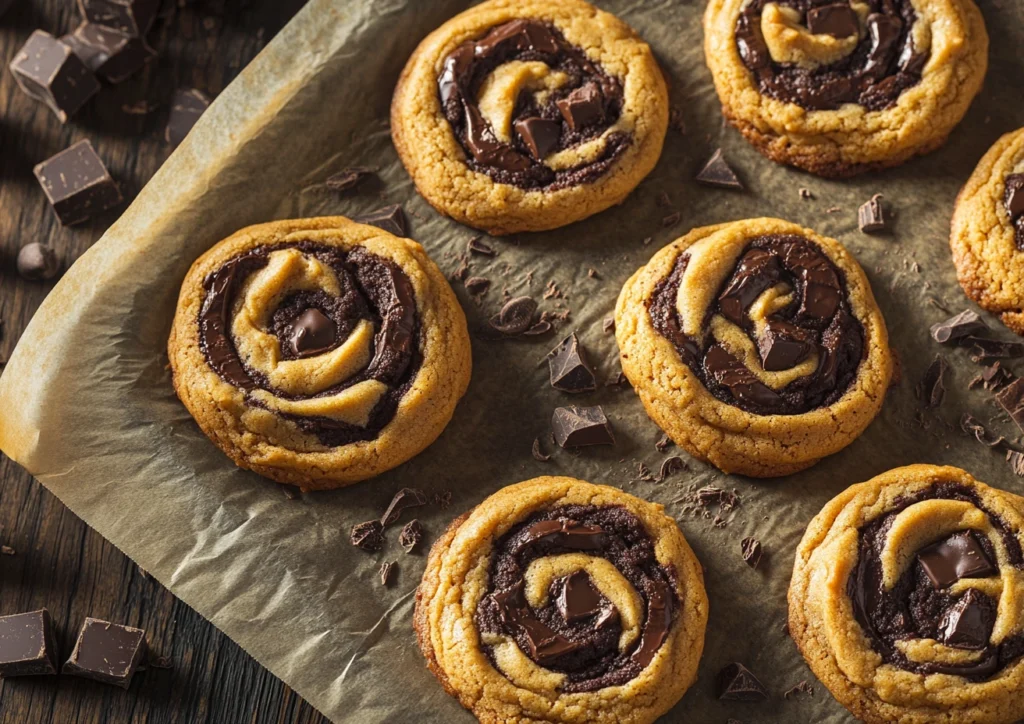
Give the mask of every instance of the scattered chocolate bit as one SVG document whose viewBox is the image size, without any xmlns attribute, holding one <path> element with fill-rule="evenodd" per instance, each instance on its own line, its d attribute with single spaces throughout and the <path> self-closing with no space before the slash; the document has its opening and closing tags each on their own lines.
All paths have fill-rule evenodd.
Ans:
<svg viewBox="0 0 1024 724">
<path fill-rule="evenodd" d="M 603 330 L 605 334 L 610 334 L 614 333 L 615 329 L 615 322 L 613 317 L 609 317 L 604 319 L 602 324 Z"/>
<path fill-rule="evenodd" d="M 602 279 L 599 273 L 596 269 L 592 268 L 588 268 L 587 273 L 588 277 L 594 279 Z"/>
<path fill-rule="evenodd" d="M 473 295 L 481 295 L 485 293 L 491 285 L 491 281 L 489 279 L 482 277 L 471 277 L 465 280 L 464 284 L 468 292 Z"/>
<path fill-rule="evenodd" d="M 374 170 L 368 167 L 357 166 L 345 169 L 327 178 L 324 185 L 331 191 L 342 193 L 354 189 L 364 180 L 374 175 Z"/>
<path fill-rule="evenodd" d="M 665 480 L 670 476 L 676 472 L 686 469 L 686 465 L 680 456 L 672 456 L 667 458 L 662 462 L 656 482 L 661 482 Z"/>
<path fill-rule="evenodd" d="M 1013 450 L 1008 450 L 1007 452 L 1006 459 L 1010 466 L 1012 471 L 1019 477 L 1024 477 L 1024 454 Z"/>
<path fill-rule="evenodd" d="M 294 500 L 298 498 L 298 495 L 293 488 L 289 485 L 282 484 L 280 487 L 285 497 L 290 500 Z"/>
<path fill-rule="evenodd" d="M 963 337 L 961 344 L 971 347 L 971 356 L 974 361 L 980 361 L 984 359 L 1011 358 L 1017 358 L 1024 357 L 1024 342 L 1006 342 L 974 336 Z"/>
<path fill-rule="evenodd" d="M 669 123 L 669 127 L 682 135 L 686 135 L 687 129 L 682 114 L 676 107 L 671 107 L 670 110 Z"/>
<path fill-rule="evenodd" d="M 79 26 L 73 33 L 64 36 L 59 40 L 69 47 L 93 73 L 112 83 L 119 83 L 126 80 L 140 70 L 156 56 L 156 51 L 149 46 L 142 37 L 129 35 L 114 29 L 87 22 Z"/>
<path fill-rule="evenodd" d="M 763 701 L 768 699 L 767 690 L 749 669 L 737 662 L 728 665 L 720 671 L 717 677 L 718 693 L 718 698 L 722 700 L 751 701 Z"/>
<path fill-rule="evenodd" d="M 411 488 L 403 488 L 395 494 L 391 502 L 380 520 L 382 526 L 390 525 L 398 521 L 402 513 L 406 508 L 426 505 L 428 501 L 424 493 L 417 489 Z"/>
<path fill-rule="evenodd" d="M 384 543 L 383 528 L 384 527 L 380 520 L 374 520 L 361 523 L 354 526 L 351 532 L 350 539 L 351 544 L 369 552 L 375 552 L 380 550 Z"/>
<path fill-rule="evenodd" d="M 19 275 L 28 280 L 45 280 L 52 279 L 59 271 L 60 265 L 56 254 L 52 248 L 37 242 L 32 242 L 22 247 L 18 253 L 16 265 Z"/>
<path fill-rule="evenodd" d="M 860 230 L 864 233 L 873 233 L 886 230 L 888 223 L 882 201 L 883 197 L 879 194 L 875 194 L 870 200 L 859 207 L 858 214 L 858 222 Z"/>
<path fill-rule="evenodd" d="M 654 444 L 657 450 L 662 453 L 675 443 L 665 434 Z"/>
<path fill-rule="evenodd" d="M 594 391 L 597 386 L 596 379 L 593 371 L 588 365 L 584 349 L 580 346 L 578 338 L 575 332 L 560 343 L 548 356 L 550 383 L 553 388 L 572 394 Z"/>
<path fill-rule="evenodd" d="M 732 510 L 739 504 L 740 499 L 735 493 L 712 486 L 705 486 L 696 492 L 697 503 L 705 507 L 717 504 L 724 511 Z"/>
<path fill-rule="evenodd" d="M 946 320 L 932 325 L 930 332 L 933 339 L 940 343 L 952 342 L 987 331 L 987 327 L 978 314 L 970 310 L 965 310 Z"/>
<path fill-rule="evenodd" d="M 718 148 L 695 178 L 698 183 L 714 187 L 738 190 L 742 190 L 745 188 L 732 169 L 725 160 L 721 148 Z"/>
<path fill-rule="evenodd" d="M 1019 378 L 995 394 L 998 403 L 1009 415 L 1015 424 L 1024 432 L 1024 378 Z"/>
<path fill-rule="evenodd" d="M 681 219 L 681 212 L 675 212 L 662 218 L 661 225 L 666 228 L 676 225 Z"/>
<path fill-rule="evenodd" d="M 842 207 L 838 206 L 832 206 L 826 209 L 826 213 L 833 214 L 839 213 L 842 212 Z"/>
<path fill-rule="evenodd" d="M 792 687 L 784 693 L 784 698 L 789 699 L 803 693 L 813 697 L 814 690 L 807 680 L 801 680 L 799 683 Z"/>
<path fill-rule="evenodd" d="M 405 549 L 407 553 L 411 553 L 420 542 L 423 536 L 423 529 L 418 519 L 413 519 L 404 526 L 401 531 L 398 540 L 399 544 Z"/>
<path fill-rule="evenodd" d="M 763 551 L 761 542 L 757 539 L 752 537 L 747 537 L 742 539 L 741 544 L 741 551 L 744 562 L 753 569 L 756 569 L 761 560 Z"/>
<path fill-rule="evenodd" d="M 385 207 L 372 212 L 354 217 L 352 220 L 358 223 L 372 225 L 396 236 L 403 237 L 407 236 L 407 225 L 405 216 L 401 206 L 396 204 Z"/>
<path fill-rule="evenodd" d="M 435 493 L 433 500 L 434 503 L 439 506 L 442 510 L 446 510 L 450 506 L 452 499 L 452 491 L 446 491 L 442 493 Z"/>
<path fill-rule="evenodd" d="M 940 640 L 947 645 L 952 647 L 971 650 L 982 649 L 987 646 L 995 620 L 995 610 L 993 604 L 980 592 L 975 589 L 968 589 L 944 615 L 939 624 Z"/>
<path fill-rule="evenodd" d="M 834 3 L 828 5 L 813 7 L 807 11 L 806 21 L 808 30 L 813 34 L 826 34 L 836 38 L 845 38 L 858 33 L 860 19 L 848 3 Z"/>
<path fill-rule="evenodd" d="M 813 200 L 815 197 L 813 193 L 809 189 L 800 187 L 799 192 L 801 199 L 808 200 Z"/>
<path fill-rule="evenodd" d="M 16 555 L 16 550 L 10 546 L 4 545 L 0 545 L 0 554 L 11 556 Z"/>
<path fill-rule="evenodd" d="M 924 408 L 933 408 L 940 405 L 945 394 L 944 377 L 949 365 L 941 355 L 936 355 L 934 360 L 929 366 L 918 386 L 918 395 Z"/>
<path fill-rule="evenodd" d="M 523 333 L 524 336 L 541 336 L 550 332 L 553 328 L 552 324 L 546 320 L 540 320 L 534 324 Z"/>
<path fill-rule="evenodd" d="M 532 454 L 535 460 L 542 462 L 547 462 L 551 460 L 551 456 L 543 452 L 541 447 L 540 438 L 535 438 L 532 447 Z"/>
<path fill-rule="evenodd" d="M 980 376 L 985 388 L 990 390 L 1000 388 L 1016 379 L 1014 375 L 1002 366 L 1001 362 L 996 361 L 991 365 L 984 367 Z"/>
<path fill-rule="evenodd" d="M 78 676 L 114 685 L 127 689 L 146 651 L 145 630 L 111 623 L 93 618 L 86 618 L 71 655 L 61 669 L 61 674 Z"/>
<path fill-rule="evenodd" d="M 658 196 L 656 202 L 658 206 L 666 207 L 670 207 L 672 205 L 670 197 L 666 191 L 661 191 Z"/>
<path fill-rule="evenodd" d="M 956 532 L 944 539 L 925 547 L 918 552 L 917 559 L 936 590 L 945 588 L 963 578 L 985 577 L 995 575 L 998 571 L 971 530 Z"/>
<path fill-rule="evenodd" d="M 171 105 L 170 113 L 165 131 L 165 141 L 175 147 L 180 145 L 199 119 L 209 106 L 211 101 L 205 94 L 196 89 L 177 89 Z"/>
<path fill-rule="evenodd" d="M 392 561 L 387 561 L 382 563 L 379 570 L 379 574 L 381 585 L 387 587 L 390 579 L 392 570 L 396 567 L 396 562 Z"/>
<path fill-rule="evenodd" d="M 500 333 L 507 336 L 513 336 L 524 333 L 532 326 L 532 322 L 537 309 L 537 302 L 530 297 L 523 296 L 514 298 L 506 303 L 498 314 L 490 318 L 489 323 L 491 327 Z"/>
<path fill-rule="evenodd" d="M 37 611 L 19 614 L 0 616 L 0 678 L 33 675 L 57 675 L 57 652 L 55 636 L 50 615 L 46 608 Z"/>
<path fill-rule="evenodd" d="M 122 196 L 119 188 L 96 153 L 90 141 L 84 139 L 34 167 L 34 173 L 61 224 L 68 226 L 85 221 L 98 213 L 121 203 Z"/>
<path fill-rule="evenodd" d="M 20 87 L 29 96 L 46 104 L 57 116 L 62 123 L 66 123 L 100 88 L 100 83 L 81 59 L 73 53 L 72 49 L 44 31 L 36 30 L 10 63 L 10 69 Z"/>
<path fill-rule="evenodd" d="M 160 6 L 160 0 L 79 0 L 79 5 L 82 13 L 90 22 L 116 29 L 124 33 L 137 36 L 143 36 L 148 31 L 156 17 Z"/>
<path fill-rule="evenodd" d="M 467 249 L 469 252 L 488 256 L 495 256 L 497 252 L 490 246 L 482 241 L 480 236 L 475 236 L 470 239 L 467 244 Z"/>
<path fill-rule="evenodd" d="M 961 429 L 968 434 L 973 435 L 977 441 L 989 447 L 997 447 L 1005 444 L 1005 437 L 992 438 L 990 434 L 979 420 L 968 413 L 964 413 L 961 417 L 960 422 Z"/>
<path fill-rule="evenodd" d="M 552 428 L 556 444 L 564 448 L 597 445 L 613 445 L 615 441 L 610 424 L 601 406 L 587 407 L 569 406 L 555 409 L 552 418 Z"/>
<path fill-rule="evenodd" d="M 642 461 L 638 463 L 637 479 L 644 482 L 656 482 L 656 479 L 647 465 Z"/>
</svg>

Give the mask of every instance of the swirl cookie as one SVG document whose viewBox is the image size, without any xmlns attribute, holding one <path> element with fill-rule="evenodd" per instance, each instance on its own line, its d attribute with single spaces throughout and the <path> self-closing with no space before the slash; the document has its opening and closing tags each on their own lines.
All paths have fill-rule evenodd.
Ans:
<svg viewBox="0 0 1024 724">
<path fill-rule="evenodd" d="M 504 488 L 455 521 L 433 546 L 418 593 L 413 625 L 429 668 L 443 686 L 482 722 L 583 722 L 632 723 L 651 722 L 672 707 L 695 680 L 703 646 L 708 607 L 701 567 L 676 524 L 660 507 L 614 489 L 564 477 L 542 477 Z"/>
<path fill-rule="evenodd" d="M 1024 335 L 1024 127 L 1001 137 L 983 158 L 959 194 L 952 220 L 950 242 L 959 281 L 966 294 L 983 308 L 999 316 L 1004 324 L 1018 334 Z"/>
<path fill-rule="evenodd" d="M 669 106 L 666 85 L 650 48 L 625 23 L 581 0 L 489 0 L 451 19 L 424 40 L 407 63 L 396 88 L 390 115 L 394 143 L 419 192 L 441 213 L 492 234 L 553 229 L 587 217 L 621 202 L 656 165 L 667 129 Z"/>
<path fill-rule="evenodd" d="M 827 177 L 840 177 L 898 164 L 941 146 L 980 90 L 987 67 L 988 38 L 981 13 L 970 0 L 710 0 L 704 17 L 706 58 L 726 117 L 765 157 Z"/>
<path fill-rule="evenodd" d="M 305 489 L 335 488 L 369 478 L 403 463 L 431 444 L 446 426 L 470 379 L 471 354 L 465 317 L 444 276 L 417 243 L 341 217 L 272 222 L 243 229 L 214 246 L 194 263 L 182 286 L 168 347 L 175 390 L 205 434 L 239 466 Z"/>
<path fill-rule="evenodd" d="M 867 482 L 850 487 L 826 505 L 811 522 L 798 549 L 789 594 L 789 630 L 812 670 L 842 704 L 865 722 L 936 722 L 1009 723 L 1024 717 L 1024 554 L 1024 498 L 982 484 L 959 468 L 916 465 L 891 470 Z"/>
<path fill-rule="evenodd" d="M 852 443 L 879 412 L 890 380 L 892 364 L 886 328 L 864 273 L 852 257 L 838 242 L 786 221 L 763 218 L 698 228 L 662 249 L 624 285 L 616 305 L 615 326 L 622 367 L 650 417 L 684 450 L 724 471 L 760 477 L 782 476 L 801 470 Z"/>
</svg>

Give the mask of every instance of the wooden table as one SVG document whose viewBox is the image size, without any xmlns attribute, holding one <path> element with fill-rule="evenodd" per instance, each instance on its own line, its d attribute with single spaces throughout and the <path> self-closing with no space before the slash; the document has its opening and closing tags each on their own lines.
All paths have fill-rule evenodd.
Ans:
<svg viewBox="0 0 1024 724">
<path fill-rule="evenodd" d="M 21 245 L 38 240 L 53 245 L 66 267 L 98 239 L 172 151 L 162 138 L 170 99 L 175 87 L 193 87 L 215 97 L 298 10 L 305 0 L 199 0 L 189 3 L 167 0 L 149 38 L 161 55 L 142 72 L 122 85 L 107 87 L 65 127 L 46 107 L 21 93 L 6 67 L 31 32 L 38 28 L 59 36 L 72 30 L 80 20 L 73 0 L 15 0 L 15 6 L 0 19 L 0 280 L 0 360 L 6 360 L 52 283 L 27 282 L 16 275 L 15 258 Z M 0 681 L 0 724 L 167 722 L 223 724 L 266 722 L 322 722 L 326 720 L 237 646 L 87 526 L 15 464 L 0 455 L 0 542 L 15 552 L 0 556 L 0 615 L 47 607 L 55 619 L 60 652 L 65 658 L 85 617 L 90 616 L 144 628 L 153 652 L 171 658 L 172 669 L 150 669 L 136 675 L 128 691 L 72 677 L 35 677 Z M 126 203 L 84 225 L 65 229 L 58 224 L 31 171 L 34 165 L 82 138 L 89 138 L 125 192 Z"/>
</svg>

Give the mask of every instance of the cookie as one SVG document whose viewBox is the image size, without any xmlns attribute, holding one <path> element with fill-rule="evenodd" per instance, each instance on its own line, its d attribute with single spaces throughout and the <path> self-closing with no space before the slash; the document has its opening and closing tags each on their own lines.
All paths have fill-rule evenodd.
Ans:
<svg viewBox="0 0 1024 724">
<path fill-rule="evenodd" d="M 967 296 L 988 311 L 999 316 L 1002 322 L 1014 332 L 1024 335 L 1024 128 L 1002 136 L 984 156 L 958 196 L 951 224 L 950 244 L 959 281 Z"/>
<path fill-rule="evenodd" d="M 825 177 L 840 177 L 899 164 L 942 145 L 981 88 L 987 68 L 988 38 L 980 10 L 969 0 L 710 0 L 704 16 L 705 53 L 726 118 L 766 157 Z"/>
<path fill-rule="evenodd" d="M 484 723 L 551 722 L 650 723 L 673 706 L 696 679 L 709 608 L 700 565 L 677 526 L 660 505 L 646 502 L 617 489 L 563 477 L 542 477 L 505 487 L 453 522 L 433 546 L 416 599 L 414 626 L 429 668 L 447 691 Z"/>
<path fill-rule="evenodd" d="M 858 718 L 870 724 L 898 721 L 907 724 L 941 722 L 1008 723 L 1024 717 L 1024 558 L 1024 498 L 982 484 L 960 468 L 914 465 L 889 471 L 838 495 L 812 520 L 797 551 L 789 594 L 789 632 L 812 670 L 838 700 Z"/>
<path fill-rule="evenodd" d="M 893 365 L 885 324 L 862 269 L 839 242 L 780 219 L 758 218 L 695 229 L 657 252 L 623 287 L 616 306 L 615 327 L 622 368 L 649 415 L 681 448 L 726 472 L 761 477 L 783 476 L 803 469 L 851 444 L 877 415 L 889 384 Z"/>
<path fill-rule="evenodd" d="M 660 154 L 668 124 L 669 105 L 666 84 L 650 48 L 623 22 L 581 0 L 489 0 L 456 16 L 429 35 L 414 52 L 401 75 L 390 110 L 393 141 L 420 194 L 441 213 L 494 235 L 553 229 L 587 217 L 621 202 L 653 168 Z"/>
<path fill-rule="evenodd" d="M 470 379 L 471 353 L 465 317 L 446 279 L 418 243 L 339 217 L 271 222 L 243 229 L 213 247 L 193 264 L 182 286 L 168 345 L 175 390 L 205 434 L 238 465 L 278 481 L 312 489 L 335 488 L 369 478 L 403 463 L 430 445 L 446 426 Z"/>
</svg>

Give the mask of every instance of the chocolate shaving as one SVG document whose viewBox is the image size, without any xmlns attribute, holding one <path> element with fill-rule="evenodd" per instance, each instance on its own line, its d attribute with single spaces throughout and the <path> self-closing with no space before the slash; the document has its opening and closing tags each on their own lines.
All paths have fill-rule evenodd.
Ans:
<svg viewBox="0 0 1024 724">
<path fill-rule="evenodd" d="M 721 148 L 718 148 L 696 177 L 696 182 L 709 186 L 743 191 L 744 187 L 732 169 L 725 160 Z"/>
<path fill-rule="evenodd" d="M 962 345 L 971 347 L 971 356 L 974 361 L 979 362 L 984 359 L 1009 358 L 1017 358 L 1024 357 L 1024 342 L 1006 342 L 974 336 L 963 337 Z"/>
<path fill-rule="evenodd" d="M 1024 431 L 1024 379 L 1019 378 L 995 394 L 997 402 L 1007 412 L 1018 428 Z"/>
<path fill-rule="evenodd" d="M 506 336 L 514 336 L 526 332 L 532 325 L 537 308 L 537 302 L 529 297 L 523 296 L 514 298 L 506 303 L 498 314 L 490 318 L 489 323 L 493 329 Z"/>
<path fill-rule="evenodd" d="M 325 184 L 329 190 L 341 193 L 348 191 L 357 187 L 360 182 L 374 174 L 373 168 L 365 167 L 351 167 L 331 176 L 326 179 Z"/>
<path fill-rule="evenodd" d="M 497 252 L 490 246 L 481 240 L 481 237 L 475 236 L 470 239 L 467 244 L 467 249 L 469 252 L 488 256 L 496 256 Z"/>
<path fill-rule="evenodd" d="M 385 561 L 381 566 L 379 570 L 379 574 L 381 585 L 387 587 L 390 579 L 392 570 L 396 567 L 396 562 L 392 561 Z"/>
<path fill-rule="evenodd" d="M 379 519 L 358 524 L 354 526 L 351 532 L 350 539 L 351 544 L 369 552 L 375 552 L 380 550 L 384 542 L 383 529 L 383 525 Z"/>
<path fill-rule="evenodd" d="M 394 523 L 398 521 L 402 513 L 406 508 L 426 505 L 428 501 L 424 493 L 417 489 L 411 488 L 403 488 L 395 494 L 391 502 L 380 520 L 383 527 Z"/>
<path fill-rule="evenodd" d="M 540 440 L 539 438 L 535 438 L 532 447 L 532 455 L 534 459 L 540 462 L 547 462 L 551 460 L 551 455 L 545 454 L 542 450 Z"/>
<path fill-rule="evenodd" d="M 972 336 L 986 332 L 988 328 L 976 312 L 966 310 L 946 320 L 935 324 L 930 329 L 931 336 L 936 342 L 943 343 L 957 341 L 965 337 Z"/>
<path fill-rule="evenodd" d="M 655 446 L 658 452 L 663 452 L 671 446 L 675 444 L 674 443 L 667 434 L 664 434 L 658 442 L 655 443 Z"/>
<path fill-rule="evenodd" d="M 961 416 L 960 423 L 961 429 L 966 433 L 973 436 L 980 443 L 993 448 L 1004 445 L 1006 441 L 1004 437 L 993 438 L 980 421 L 969 413 L 965 413 Z"/>
<path fill-rule="evenodd" d="M 418 519 L 413 519 L 404 526 L 401 531 L 398 540 L 399 544 L 404 548 L 407 553 L 411 553 L 419 543 L 423 536 L 423 529 Z"/>
<path fill-rule="evenodd" d="M 1024 477 L 1024 454 L 1013 450 L 1007 450 L 1006 459 L 1009 464 L 1012 471 L 1019 477 Z"/>
<path fill-rule="evenodd" d="M 489 279 L 481 277 L 471 277 L 465 280 L 464 285 L 468 292 L 473 295 L 482 295 L 489 289 L 491 282 Z"/>
<path fill-rule="evenodd" d="M 602 325 L 603 330 L 605 334 L 610 334 L 614 333 L 615 329 L 615 323 L 614 318 L 609 317 L 604 319 Z"/>
<path fill-rule="evenodd" d="M 553 325 L 548 321 L 542 319 L 534 324 L 523 333 L 523 336 L 541 336 L 550 332 L 553 330 Z"/>
<path fill-rule="evenodd" d="M 763 552 L 762 545 L 758 539 L 751 537 L 747 537 L 741 540 L 741 551 L 744 562 L 753 569 L 756 569 L 761 560 Z"/>
<path fill-rule="evenodd" d="M 918 386 L 918 396 L 925 408 L 933 408 L 940 405 L 944 397 L 945 392 L 944 377 L 949 365 L 941 355 L 937 355 L 929 366 Z"/>
<path fill-rule="evenodd" d="M 682 458 L 678 456 L 673 456 L 664 460 L 662 464 L 655 482 L 662 482 L 674 473 L 685 469 L 686 465 Z"/>
</svg>

